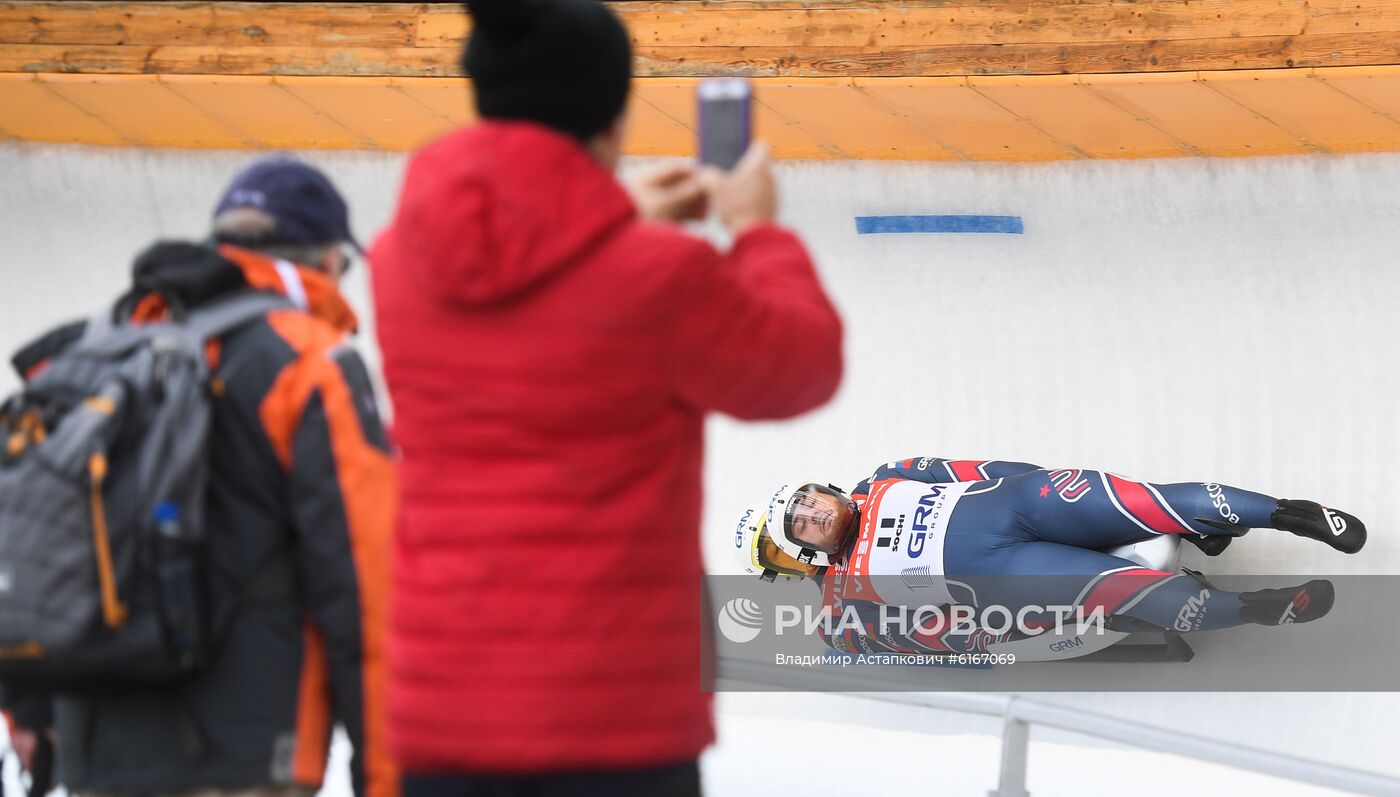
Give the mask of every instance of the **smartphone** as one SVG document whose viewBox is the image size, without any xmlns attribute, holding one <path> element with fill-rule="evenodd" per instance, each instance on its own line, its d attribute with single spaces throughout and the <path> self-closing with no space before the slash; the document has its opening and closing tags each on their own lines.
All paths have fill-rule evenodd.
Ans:
<svg viewBox="0 0 1400 797">
<path fill-rule="evenodd" d="M 701 81 L 697 86 L 699 129 L 699 157 L 701 162 L 726 170 L 733 169 L 749 146 L 752 128 L 752 88 L 748 80 L 741 78 L 710 78 Z"/>
</svg>

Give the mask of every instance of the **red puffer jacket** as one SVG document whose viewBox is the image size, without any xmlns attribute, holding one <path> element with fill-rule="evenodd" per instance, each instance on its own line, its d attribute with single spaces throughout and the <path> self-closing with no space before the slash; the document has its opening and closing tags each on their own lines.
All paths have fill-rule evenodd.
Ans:
<svg viewBox="0 0 1400 797">
<path fill-rule="evenodd" d="M 390 652 L 390 738 L 407 771 L 531 772 L 654 765 L 692 759 L 714 739 L 709 699 L 702 685 L 702 564 L 699 535 L 704 414 L 713 409 L 742 418 L 782 418 L 813 408 L 832 396 L 841 375 L 841 325 L 799 240 L 774 225 L 749 230 L 726 256 L 676 227 L 642 222 L 621 185 L 573 140 L 528 123 L 491 122 L 449 134 L 414 156 L 394 220 L 370 252 L 378 332 L 402 457 Z"/>
</svg>

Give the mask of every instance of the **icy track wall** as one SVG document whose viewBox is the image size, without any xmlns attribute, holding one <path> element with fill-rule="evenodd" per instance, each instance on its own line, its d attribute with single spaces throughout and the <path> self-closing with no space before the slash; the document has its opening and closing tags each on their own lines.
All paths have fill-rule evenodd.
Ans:
<svg viewBox="0 0 1400 797">
<path fill-rule="evenodd" d="M 707 464 L 705 553 L 715 573 L 731 568 L 733 523 L 742 509 L 791 474 L 851 486 L 883 461 L 921 455 L 1020 460 L 1055 466 L 1102 468 L 1152 481 L 1215 480 L 1282 496 L 1313 498 L 1351 511 L 1369 522 L 1373 538 L 1364 553 L 1350 558 L 1285 533 L 1255 532 L 1208 566 L 1208 572 L 1399 573 L 1400 425 L 1397 421 L 1400 279 L 1400 156 L 1313 157 L 1002 165 L 796 162 L 779 164 L 784 219 L 806 238 L 847 325 L 847 376 L 836 401 L 815 415 L 779 424 L 712 423 Z M 98 149 L 10 144 L 0 146 L 0 269 L 0 349 L 7 353 L 46 325 L 91 312 L 123 288 L 131 256 L 156 237 L 200 237 L 219 189 L 250 153 Z M 312 153 L 349 195 L 355 229 L 367 240 L 387 221 L 401 179 L 402 156 L 361 153 Z M 1017 217 L 1022 232 L 859 233 L 856 218 L 912 215 Z M 346 291 L 366 322 L 361 347 L 374 346 L 363 267 L 351 275 Z M 1016 222 L 1004 217 L 982 225 L 1010 231 Z M 6 368 L 0 392 L 17 384 Z"/>
<path fill-rule="evenodd" d="M 1370 523 L 1372 540 L 1363 554 L 1351 558 L 1283 533 L 1256 532 L 1206 567 L 1207 572 L 1400 573 L 1400 437 L 1397 422 L 1400 274 L 1400 155 L 1303 158 L 999 165 L 780 163 L 785 220 L 805 236 L 847 325 L 847 377 L 835 402 L 811 417 L 780 424 L 711 423 L 707 465 L 705 553 L 716 573 L 731 568 L 733 524 L 743 506 L 792 473 L 850 486 L 884 460 L 921 455 L 1015 459 L 1045 464 L 1103 468 L 1154 481 L 1213 479 L 1284 496 L 1314 498 L 1352 511 Z M 4 354 L 47 325 L 91 312 L 125 287 L 130 257 L 154 238 L 202 236 L 217 192 L 251 153 L 100 149 L 2 144 L 0 153 L 0 349 Z M 1396 695 L 1260 694 L 1056 694 L 1053 702 L 1400 776 L 1393 748 Z M 400 155 L 308 152 L 350 196 L 355 229 L 367 239 L 389 218 L 404 164 Z M 983 215 L 1020 217 L 1023 233 L 857 234 L 856 216 Z M 857 724 L 948 734 L 986 727 L 958 714 L 928 713 L 873 704 L 841 715 Z M 376 363 L 364 269 L 347 279 L 347 293 L 366 324 L 359 344 Z M 774 717 L 830 719 L 830 698 L 808 696 L 771 706 Z M 764 714 L 767 703 L 725 694 L 718 704 Z M 1088 739 L 1037 732 L 1036 738 L 1093 745 Z M 0 370 L 0 394 L 17 385 L 8 368 Z M 1045 793 L 1095 794 L 1072 785 Z"/>
</svg>

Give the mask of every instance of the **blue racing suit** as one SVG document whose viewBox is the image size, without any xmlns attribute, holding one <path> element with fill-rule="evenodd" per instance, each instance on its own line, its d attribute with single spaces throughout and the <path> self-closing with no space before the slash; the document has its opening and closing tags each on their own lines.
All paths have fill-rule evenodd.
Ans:
<svg viewBox="0 0 1400 797">
<path fill-rule="evenodd" d="M 952 460 L 928 457 L 902 460 L 883 465 L 850 494 L 860 508 L 860 528 L 843 561 L 820 574 L 824 605 L 838 615 L 852 607 L 871 632 L 880 606 L 999 605 L 1013 611 L 1036 606 L 1077 606 L 1177 631 L 1209 630 L 1242 624 L 1240 593 L 1218 590 L 1188 574 L 1173 574 L 1143 567 L 1102 550 L 1166 534 L 1234 536 L 1251 527 L 1267 527 L 1278 500 L 1265 495 L 1214 483 L 1149 484 L 1101 471 L 1074 469 L 1049 470 L 1033 464 L 987 460 Z M 826 639 L 834 648 L 854 652 L 964 652 L 981 650 L 1010 636 L 981 630 L 959 631 L 950 622 L 924 624 L 924 629 L 905 634 L 834 632 Z"/>
</svg>

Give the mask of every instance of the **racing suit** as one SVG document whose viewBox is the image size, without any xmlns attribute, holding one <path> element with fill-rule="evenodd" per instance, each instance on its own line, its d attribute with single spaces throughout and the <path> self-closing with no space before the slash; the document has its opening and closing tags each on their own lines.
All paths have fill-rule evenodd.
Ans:
<svg viewBox="0 0 1400 797">
<path fill-rule="evenodd" d="M 952 613 L 928 617 L 904 630 L 892 631 L 878 621 L 882 607 L 1003 606 L 1011 612 L 1050 606 L 1073 606 L 1111 616 L 1127 616 L 1154 627 L 1184 632 L 1222 628 L 1253 621 L 1241 615 L 1241 593 L 1218 590 L 1193 576 L 1149 569 L 1103 551 L 1160 535 L 1235 536 L 1250 527 L 1268 527 L 1277 498 L 1214 483 L 1151 484 L 1100 471 L 1076 469 L 1049 470 L 1033 464 L 988 460 L 953 460 L 927 457 L 885 463 L 851 492 L 861 514 L 859 530 L 844 560 L 820 573 L 824 607 L 831 616 L 852 615 L 863 628 L 841 627 L 823 635 L 833 648 L 850 652 L 972 652 L 1013 636 L 955 622 Z M 1031 624 L 1050 625 L 1049 615 L 1033 611 L 1025 615 Z"/>
</svg>

